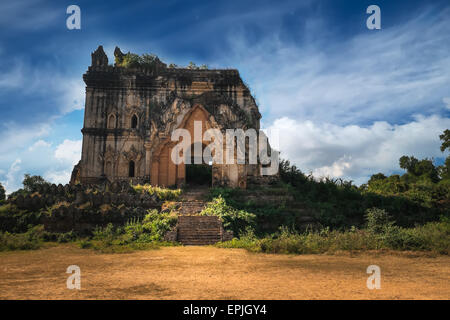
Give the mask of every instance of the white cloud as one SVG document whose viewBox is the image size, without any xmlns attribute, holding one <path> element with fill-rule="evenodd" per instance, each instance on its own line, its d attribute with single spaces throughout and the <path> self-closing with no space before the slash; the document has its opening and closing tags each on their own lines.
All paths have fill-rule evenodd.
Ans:
<svg viewBox="0 0 450 320">
<path fill-rule="evenodd" d="M 446 106 L 447 109 L 450 110 L 450 97 L 446 97 L 442 99 L 444 100 L 443 101 Z"/>
<path fill-rule="evenodd" d="M 50 171 L 45 173 L 44 176 L 46 180 L 52 183 L 59 184 L 67 184 L 70 180 L 71 174 L 71 170 L 64 170 L 62 171 L 56 171 L 54 172 Z"/>
<path fill-rule="evenodd" d="M 30 126 L 25 128 L 14 122 L 6 122 L 2 124 L 3 128 L 0 127 L 1 138 L 0 141 L 0 149 L 3 151 L 0 154 L 0 161 L 8 156 L 14 150 L 32 144 L 37 139 L 46 136 L 50 131 L 50 124 L 39 124 L 34 126 Z"/>
<path fill-rule="evenodd" d="M 399 169 L 398 160 L 402 155 L 413 155 L 419 158 L 441 157 L 439 135 L 446 129 L 450 127 L 450 119 L 437 116 L 416 116 L 414 121 L 405 124 L 393 125 L 384 121 L 376 122 L 369 126 L 365 127 L 354 125 L 339 125 L 307 121 L 298 121 L 284 117 L 276 120 L 268 129 L 279 131 L 281 157 L 294 163 L 303 171 L 307 173 L 311 172 L 317 177 L 329 176 L 334 177 L 340 177 L 352 180 L 359 184 L 365 183 L 372 174 L 379 172 L 390 174 Z"/>
<path fill-rule="evenodd" d="M 22 163 L 21 159 L 17 158 L 11 165 L 8 170 L 6 174 L 6 180 L 2 181 L 2 185 L 3 185 L 5 189 L 7 194 L 8 194 L 15 190 L 19 188 L 19 185 L 21 181 L 20 182 L 16 181 L 18 180 L 18 173 L 20 172 L 21 168 L 20 164 Z"/>
<path fill-rule="evenodd" d="M 450 57 L 448 53 L 450 49 L 450 25 L 445 17 L 450 13 L 448 9 L 440 15 L 426 10 L 408 22 L 383 29 L 381 32 L 362 32 L 351 38 L 340 39 L 324 45 L 322 40 L 334 29 L 325 22 L 309 24 L 311 28 L 310 33 L 316 35 L 305 41 L 285 41 L 283 36 L 276 30 L 269 32 L 258 42 L 247 40 L 244 32 L 237 31 L 229 38 L 231 51 L 222 59 L 231 65 L 237 61 L 239 69 L 249 83 L 258 100 L 264 116 L 262 120 L 268 123 L 284 115 L 301 121 L 305 119 L 343 124 L 364 123 L 388 119 L 393 123 L 414 113 L 425 113 L 430 114 L 444 112 L 439 99 L 448 95 L 450 79 Z"/>
<path fill-rule="evenodd" d="M 42 139 L 32 140 L 25 140 L 26 144 L 18 149 L 13 150 L 7 155 L 0 156 L 0 166 L 10 169 L 6 170 L 0 170 L 0 179 L 8 194 L 22 187 L 23 174 L 28 173 L 34 175 L 40 175 L 50 182 L 58 184 L 59 183 L 65 184 L 69 182 L 73 165 L 77 163 L 81 157 L 81 140 L 65 140 L 58 145 L 54 146 Z"/>
<path fill-rule="evenodd" d="M 41 140 L 36 141 L 33 145 L 28 148 L 28 151 L 33 151 L 39 148 L 46 148 L 51 146 L 52 145 L 44 140 L 40 139 Z"/>
<path fill-rule="evenodd" d="M 326 177 L 330 177 L 339 178 L 343 176 L 345 170 L 350 168 L 351 166 L 351 162 L 346 160 L 347 157 L 343 157 L 335 161 L 329 166 L 324 166 L 319 168 L 315 168 L 312 173 L 313 173 L 314 177 L 321 178 Z"/>
<path fill-rule="evenodd" d="M 54 153 L 54 157 L 60 161 L 64 162 L 71 165 L 75 165 L 80 159 L 81 158 L 81 154 L 82 140 L 70 140 L 66 139 L 61 144 L 57 146 Z"/>
</svg>

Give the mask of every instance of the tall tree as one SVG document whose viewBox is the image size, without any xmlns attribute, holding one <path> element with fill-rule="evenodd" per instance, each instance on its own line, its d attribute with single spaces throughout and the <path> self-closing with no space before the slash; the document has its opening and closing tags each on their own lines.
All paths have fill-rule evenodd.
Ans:
<svg viewBox="0 0 450 320">
<path fill-rule="evenodd" d="M 6 198 L 6 192 L 4 188 L 0 182 L 0 201 L 5 200 Z"/>
<path fill-rule="evenodd" d="M 442 141 L 442 145 L 441 145 L 440 149 L 443 153 L 446 149 L 449 149 L 450 151 L 450 130 L 448 129 L 446 129 L 443 133 L 443 134 L 439 136 Z"/>
<path fill-rule="evenodd" d="M 31 176 L 30 174 L 26 174 L 25 173 L 23 182 L 24 190 L 29 192 L 33 192 L 37 191 L 38 186 L 46 185 L 50 184 L 42 177 L 37 175 Z"/>
</svg>

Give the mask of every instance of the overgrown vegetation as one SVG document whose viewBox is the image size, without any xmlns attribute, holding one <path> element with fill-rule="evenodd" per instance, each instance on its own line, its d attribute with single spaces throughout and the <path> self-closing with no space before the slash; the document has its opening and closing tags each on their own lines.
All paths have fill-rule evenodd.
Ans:
<svg viewBox="0 0 450 320">
<path fill-rule="evenodd" d="M 26 174 L 23 181 L 23 188 L 10 195 L 7 201 L 0 203 L 0 216 L 1 250 L 38 249 L 46 242 L 72 242 L 77 241 L 85 247 L 114 252 L 156 247 L 168 244 L 163 242 L 163 235 L 173 227 L 177 220 L 176 214 L 169 211 L 159 212 L 162 202 L 178 199 L 181 193 L 181 189 L 167 189 L 145 185 L 130 186 L 125 183 L 114 188 L 119 188 L 121 192 L 114 194 L 109 191 L 109 185 L 98 188 L 94 186 L 87 186 L 81 189 L 52 185 L 39 176 L 33 176 Z M 47 229 L 54 232 L 43 231 L 43 223 Z"/>
<path fill-rule="evenodd" d="M 18 233 L 0 232 L 0 251 L 24 250 L 37 249 L 41 247 L 42 245 L 44 234 L 44 230 L 42 225 L 38 225 L 40 226 L 31 227 L 27 232 L 23 233 Z"/>
<path fill-rule="evenodd" d="M 85 239 L 79 242 L 80 248 L 90 248 L 104 252 L 128 252 L 133 250 L 154 249 L 164 246 L 172 245 L 174 243 L 164 242 L 164 234 L 172 228 L 176 224 L 177 216 L 171 213 L 160 213 L 156 210 L 150 210 L 142 221 L 136 220 L 129 221 L 123 226 L 114 226 L 110 223 L 105 227 L 99 227 L 93 232 L 93 236 L 89 239 Z"/>
<path fill-rule="evenodd" d="M 361 229 L 353 227 L 346 231 L 331 230 L 327 228 L 315 231 L 311 230 L 301 233 L 284 226 L 280 227 L 279 232 L 260 238 L 256 237 L 252 229 L 249 229 L 238 238 L 215 245 L 222 248 L 243 248 L 253 252 L 295 254 L 334 253 L 340 251 L 361 251 L 386 249 L 399 250 L 429 251 L 439 254 L 450 254 L 450 220 L 443 217 L 440 222 L 430 222 L 424 225 L 411 228 L 404 228 L 395 226 L 393 221 L 389 220 L 384 210 L 376 209 L 367 211 L 367 228 Z"/>
<path fill-rule="evenodd" d="M 249 211 L 256 215 L 256 227 L 255 232 L 260 236 L 274 232 L 282 225 L 288 226 L 294 230 L 302 232 L 308 224 L 304 223 L 305 217 L 311 218 L 310 226 L 317 228 L 328 227 L 332 230 L 345 230 L 353 226 L 360 228 L 364 226 L 364 217 L 366 210 L 374 207 L 382 209 L 389 213 L 399 226 L 406 227 L 412 227 L 416 225 L 439 220 L 440 215 L 449 216 L 450 210 L 450 181 L 449 177 L 450 157 L 447 157 L 444 165 L 436 167 L 430 159 L 418 160 L 413 157 L 400 157 L 400 167 L 407 171 L 402 175 L 395 174 L 388 177 L 380 173 L 374 174 L 366 184 L 358 187 L 351 182 L 340 179 L 325 178 L 320 180 L 315 179 L 312 175 L 306 175 L 288 161 L 283 159 L 280 163 L 280 174 L 281 182 L 267 188 L 251 189 L 244 191 L 222 188 L 211 189 L 211 198 L 221 195 L 229 205 L 236 209 Z M 444 141 L 440 150 L 445 151 L 449 146 L 448 139 L 449 129 L 440 138 Z M 272 199 L 275 194 L 277 199 Z"/>
<path fill-rule="evenodd" d="M 156 64 L 163 64 L 160 60 L 156 55 L 152 54 L 144 54 L 140 56 L 137 54 L 128 52 L 128 53 L 120 55 L 115 56 L 115 65 L 120 67 L 131 68 L 152 68 Z M 192 60 L 185 68 L 193 70 L 204 70 L 208 69 L 208 66 L 204 64 L 198 67 Z M 180 67 L 172 63 L 167 67 L 172 68 L 180 68 Z"/>
<path fill-rule="evenodd" d="M 161 63 L 159 59 L 156 55 L 152 54 L 144 54 L 140 56 L 136 54 L 128 52 L 128 53 L 121 56 L 116 56 L 115 58 L 115 62 L 116 66 L 124 67 L 129 68 L 133 68 L 144 67 L 149 68 L 153 66 L 157 62 Z"/>
<path fill-rule="evenodd" d="M 220 195 L 207 204 L 206 208 L 199 215 L 212 216 L 218 216 L 223 223 L 224 229 L 232 231 L 234 235 L 241 234 L 247 227 L 254 227 L 255 221 L 255 215 L 244 210 L 238 210 L 228 205 L 227 204 L 225 199 Z"/>
<path fill-rule="evenodd" d="M 162 188 L 157 186 L 153 186 L 149 184 L 142 185 L 138 184 L 138 185 L 133 186 L 134 190 L 139 193 L 147 193 L 151 195 L 156 195 L 158 199 L 162 201 L 171 200 L 177 200 L 181 194 L 182 193 L 181 189 L 174 189 Z"/>
<path fill-rule="evenodd" d="M 176 225 L 177 217 L 173 212 L 160 213 L 156 210 L 150 210 L 142 221 L 135 219 L 129 221 L 123 226 L 116 226 L 109 224 L 104 227 L 97 227 L 90 237 L 82 237 L 72 231 L 65 233 L 52 233 L 44 231 L 43 225 L 31 226 L 25 233 L 18 233 L 0 232 L 0 251 L 38 249 L 46 242 L 56 242 L 60 243 L 77 242 L 81 248 L 89 248 L 105 252 L 128 252 L 133 250 L 154 249 L 164 246 L 172 245 L 174 243 L 164 242 L 164 234 Z"/>
<path fill-rule="evenodd" d="M 245 189 L 210 188 L 210 201 L 200 214 L 218 216 L 222 221 L 225 229 L 233 231 L 236 238 L 217 246 L 243 248 L 257 252 L 280 253 L 323 253 L 344 250 L 377 250 L 382 249 L 405 250 L 424 250 L 444 254 L 449 254 L 450 234 L 450 156 L 442 166 L 436 166 L 431 159 L 419 160 L 411 156 L 404 156 L 399 159 L 399 166 L 407 172 L 389 176 L 379 173 L 372 176 L 366 185 L 356 186 L 350 181 L 326 178 L 319 181 L 305 174 L 285 160 L 280 163 L 280 181 L 270 186 Z M 25 175 L 23 183 L 24 187 L 3 200 L 4 189 L 0 184 L 0 250 L 38 249 L 45 242 L 70 242 L 77 241 L 82 248 L 91 248 L 105 252 L 125 252 L 138 249 L 149 249 L 170 244 L 163 241 L 165 233 L 176 224 L 177 218 L 171 201 L 179 200 L 181 189 L 167 189 L 148 185 L 124 186 L 125 193 L 112 199 L 112 192 L 88 188 L 75 196 L 74 192 L 67 193 L 62 186 L 57 186 L 59 195 L 49 199 L 41 194 L 55 187 L 39 176 Z M 103 218 L 94 221 L 103 221 L 103 227 L 98 227 L 89 234 L 78 234 L 74 231 L 55 233 L 43 231 L 42 220 L 58 217 L 73 217 L 81 220 L 85 216 Z M 450 148 L 450 131 L 446 130 L 440 137 L 443 141 L 441 148 L 443 152 Z M 166 201 L 161 212 L 152 209 L 154 204 Z M 21 198 L 21 202 L 9 201 Z M 147 201 L 148 207 L 141 207 Z M 105 203 L 106 195 L 109 200 Z"/>
</svg>

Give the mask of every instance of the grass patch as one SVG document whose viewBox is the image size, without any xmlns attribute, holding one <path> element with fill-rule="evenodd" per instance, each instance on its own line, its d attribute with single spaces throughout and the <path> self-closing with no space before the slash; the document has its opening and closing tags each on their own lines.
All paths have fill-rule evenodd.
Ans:
<svg viewBox="0 0 450 320">
<path fill-rule="evenodd" d="M 149 184 L 145 184 L 145 185 L 138 184 L 138 185 L 133 186 L 133 188 L 136 192 L 141 193 L 147 193 L 151 195 L 156 195 L 158 199 L 162 201 L 166 201 L 177 200 L 180 196 L 183 190 L 179 189 L 175 189 L 163 188 L 157 186 L 153 186 Z"/>
</svg>

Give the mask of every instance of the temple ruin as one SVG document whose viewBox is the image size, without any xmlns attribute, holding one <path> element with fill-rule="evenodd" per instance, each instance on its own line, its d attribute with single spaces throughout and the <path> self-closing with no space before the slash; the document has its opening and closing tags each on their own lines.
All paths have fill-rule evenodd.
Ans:
<svg viewBox="0 0 450 320">
<path fill-rule="evenodd" d="M 204 129 L 215 128 L 222 131 L 237 128 L 245 130 L 251 128 L 259 131 L 261 115 L 257 105 L 248 88 L 241 79 L 237 69 L 210 69 L 193 67 L 181 68 L 167 65 L 154 56 L 149 64 L 124 66 L 119 63 L 126 57 L 119 48 L 115 48 L 115 65 L 110 65 L 102 46 L 92 53 L 92 63 L 83 77 L 86 87 L 86 94 L 81 161 L 75 166 L 72 176 L 72 183 L 77 182 L 93 184 L 109 181 L 129 180 L 135 183 L 148 183 L 161 186 L 181 186 L 189 183 L 189 164 L 176 164 L 170 159 L 171 151 L 175 144 L 171 139 L 171 132 L 178 128 L 188 129 L 194 139 L 191 143 L 207 144 L 202 137 L 194 137 L 194 121 L 200 121 Z M 210 167 L 210 185 L 246 188 L 248 181 L 260 178 L 260 164 L 221 164 L 210 163 L 202 165 Z"/>
</svg>

